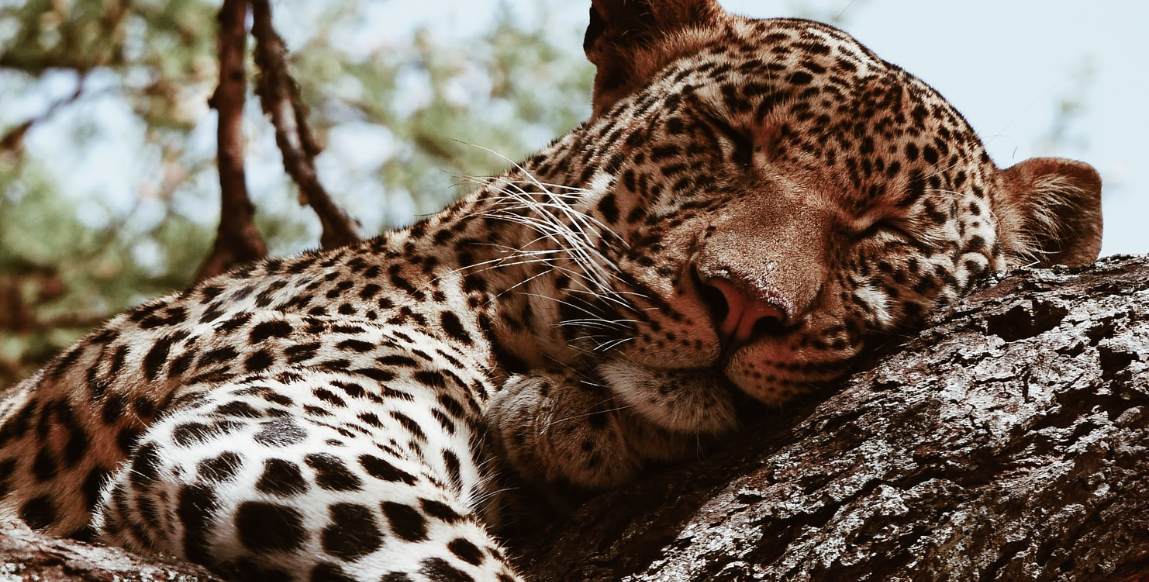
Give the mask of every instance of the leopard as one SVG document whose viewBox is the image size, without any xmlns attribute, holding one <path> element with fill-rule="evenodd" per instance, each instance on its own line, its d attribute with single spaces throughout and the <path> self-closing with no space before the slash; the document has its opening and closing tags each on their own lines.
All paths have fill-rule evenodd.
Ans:
<svg viewBox="0 0 1149 582">
<path fill-rule="evenodd" d="M 690 458 L 701 440 L 736 432 L 743 398 L 775 407 L 835 383 L 881 338 L 910 330 L 981 283 L 1018 265 L 1085 265 L 1098 257 L 1101 235 L 1101 178 L 1088 163 L 1039 157 L 999 169 L 964 117 L 934 89 L 833 26 L 796 18 L 755 19 L 727 12 L 714 0 L 592 0 L 583 49 L 596 68 L 590 119 L 440 212 L 361 243 L 254 262 L 117 315 L 5 393 L 0 408 L 0 517 L 15 517 L 39 531 L 195 561 L 230 580 L 514 581 L 522 579 L 499 532 L 514 487 L 605 489 L 633 480 L 645 465 Z"/>
</svg>

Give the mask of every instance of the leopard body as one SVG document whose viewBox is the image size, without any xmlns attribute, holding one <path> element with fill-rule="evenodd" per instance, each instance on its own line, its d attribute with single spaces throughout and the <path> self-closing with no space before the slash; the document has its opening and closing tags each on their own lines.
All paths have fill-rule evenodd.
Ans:
<svg viewBox="0 0 1149 582">
<path fill-rule="evenodd" d="M 909 329 L 989 275 L 1023 263 L 1084 263 L 1096 258 L 1100 242 L 1099 179 L 1091 167 L 1069 160 L 1037 159 L 999 170 L 962 116 L 930 87 L 832 27 L 805 20 L 755 20 L 728 14 L 710 0 L 594 0 L 585 48 L 597 68 L 592 119 L 431 218 L 353 246 L 258 262 L 118 315 L 5 395 L 0 407 L 0 512 L 11 512 L 36 529 L 186 557 L 235 580 L 516 580 L 515 568 L 489 529 L 500 520 L 505 476 L 529 485 L 595 489 L 625 483 L 648 461 L 684 458 L 697 450 L 697 438 L 735 430 L 737 397 L 778 404 L 841 377 L 875 337 Z"/>
</svg>

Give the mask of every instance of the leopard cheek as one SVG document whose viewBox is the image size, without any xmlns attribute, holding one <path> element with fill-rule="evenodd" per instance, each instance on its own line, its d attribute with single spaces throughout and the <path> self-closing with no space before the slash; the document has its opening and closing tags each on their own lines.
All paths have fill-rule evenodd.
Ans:
<svg viewBox="0 0 1149 582">
<path fill-rule="evenodd" d="M 700 300 L 696 282 L 691 275 L 690 253 L 697 238 L 697 229 L 688 224 L 669 232 L 657 245 L 632 253 L 618 264 L 624 279 L 634 281 L 634 288 L 625 291 L 627 297 L 633 304 L 632 314 L 635 331 L 633 337 L 617 346 L 621 353 L 647 366 L 670 369 L 710 367 L 719 357 L 721 346 L 707 306 Z"/>
</svg>

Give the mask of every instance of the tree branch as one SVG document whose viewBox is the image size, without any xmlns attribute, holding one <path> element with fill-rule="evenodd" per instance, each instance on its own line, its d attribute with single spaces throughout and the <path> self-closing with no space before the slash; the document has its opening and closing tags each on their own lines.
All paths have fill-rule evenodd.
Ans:
<svg viewBox="0 0 1149 582">
<path fill-rule="evenodd" d="M 253 14 L 253 35 L 256 40 L 255 59 L 261 73 L 257 89 L 265 113 L 270 116 L 276 131 L 276 140 L 282 153 L 285 169 L 299 187 L 303 201 L 315 211 L 322 225 L 321 244 L 323 248 L 332 248 L 364 240 L 361 227 L 334 202 L 319 182 L 314 159 L 321 150 L 308 128 L 306 121 L 306 109 L 301 100 L 296 83 L 290 76 L 285 63 L 286 47 L 273 28 L 270 6 L 268 0 L 252 0 Z"/>
<path fill-rule="evenodd" d="M 221 215 L 215 243 L 211 253 L 201 266 L 196 276 L 197 281 L 222 273 L 236 265 L 263 258 L 267 253 L 265 244 L 254 223 L 255 209 L 248 196 L 245 180 L 242 122 L 242 116 L 246 95 L 245 51 L 246 33 L 245 27 L 248 4 L 246 0 L 225 0 L 218 16 L 220 26 L 219 39 L 220 82 L 209 103 L 218 113 L 217 143 L 218 147 L 218 167 L 221 190 Z"/>
<path fill-rule="evenodd" d="M 663 471 L 631 487 L 596 497 L 564 522 L 516 541 L 525 576 L 531 580 L 820 581 L 1149 581 L 1149 330 L 1149 258 L 1110 258 L 1086 268 L 1021 271 L 959 303 L 900 352 L 853 376 L 842 389 L 818 401 L 792 405 L 738 435 L 700 463 Z"/>
<path fill-rule="evenodd" d="M 76 88 L 72 94 L 67 97 L 54 101 L 39 115 L 29 119 L 11 128 L 0 137 L 0 153 L 19 151 L 23 146 L 23 140 L 28 131 L 36 124 L 46 120 L 53 116 L 58 110 L 79 100 L 84 93 L 84 84 L 87 72 L 82 70 L 77 72 L 78 76 Z"/>
<path fill-rule="evenodd" d="M 53 538 L 34 532 L 21 522 L 0 517 L 0 580 L 34 580 L 46 582 L 66 581 L 73 582 L 104 582 L 112 580 L 127 582 L 149 582 L 159 580 L 178 582 L 221 582 L 218 578 L 201 566 L 185 563 L 172 558 L 139 556 L 118 548 L 101 547 L 73 540 Z"/>
</svg>

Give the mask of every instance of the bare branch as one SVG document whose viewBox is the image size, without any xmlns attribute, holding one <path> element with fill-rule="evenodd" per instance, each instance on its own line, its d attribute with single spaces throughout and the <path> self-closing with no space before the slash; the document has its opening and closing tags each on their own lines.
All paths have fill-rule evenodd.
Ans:
<svg viewBox="0 0 1149 582">
<path fill-rule="evenodd" d="M 67 97 L 52 102 L 44 112 L 37 116 L 29 119 L 12 128 L 0 137 L 0 152 L 14 152 L 22 149 L 24 136 L 34 125 L 50 118 L 60 109 L 79 100 L 84 92 L 84 82 L 87 72 L 81 71 L 77 80 L 77 85 L 75 91 Z"/>
<path fill-rule="evenodd" d="M 303 201 L 312 207 L 322 224 L 321 244 L 323 248 L 333 248 L 365 239 L 360 225 L 346 214 L 330 197 L 318 180 L 314 159 L 321 149 L 314 139 L 306 123 L 306 111 L 299 94 L 298 87 L 288 72 L 285 64 L 286 46 L 273 28 L 270 5 L 267 0 L 252 0 L 253 16 L 253 35 L 256 40 L 255 59 L 261 73 L 257 88 L 265 114 L 270 116 L 276 131 L 276 140 L 282 153 L 285 169 L 299 187 Z"/>
<path fill-rule="evenodd" d="M 223 272 L 236 265 L 252 261 L 266 256 L 266 246 L 254 223 L 254 207 L 248 196 L 245 180 L 242 126 L 242 113 L 246 95 L 246 75 L 244 63 L 246 39 L 245 24 L 248 6 L 247 0 L 225 0 L 218 16 L 220 25 L 219 40 L 220 82 L 209 104 L 218 111 L 218 167 L 221 190 L 221 215 L 215 244 L 211 253 L 201 266 L 195 280 L 201 280 Z"/>
</svg>

